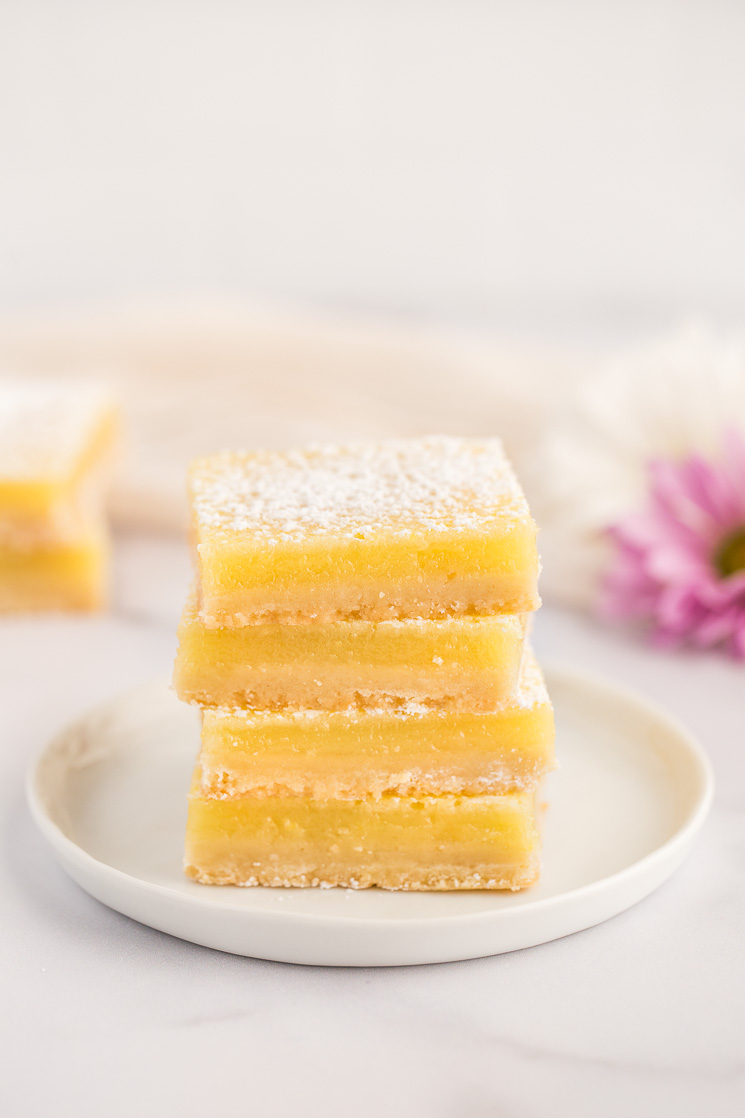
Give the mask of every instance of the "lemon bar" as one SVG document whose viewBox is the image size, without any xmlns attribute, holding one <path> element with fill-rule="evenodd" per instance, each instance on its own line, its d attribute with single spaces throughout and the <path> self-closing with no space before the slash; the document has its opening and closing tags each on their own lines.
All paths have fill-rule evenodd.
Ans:
<svg viewBox="0 0 745 1118">
<path fill-rule="evenodd" d="M 0 613 L 51 610 L 95 610 L 101 608 L 106 599 L 109 551 L 108 539 L 103 527 L 93 525 L 74 540 L 52 541 L 25 549 L 0 545 Z"/>
<path fill-rule="evenodd" d="M 186 874 L 204 884 L 223 885 L 380 887 L 401 890 L 520 889 L 534 882 L 539 873 L 539 843 L 534 816 L 534 796 L 530 793 L 490 796 L 387 797 L 380 799 L 341 800 L 300 797 L 243 797 L 227 800 L 204 797 L 198 777 L 189 802 L 185 865 Z"/>
<path fill-rule="evenodd" d="M 337 447 L 320 446 L 292 452 L 223 453 L 195 461 L 190 472 L 190 498 L 203 621 L 210 627 L 231 627 L 267 621 L 290 623 L 344 619 L 379 620 L 529 612 L 538 607 L 536 531 L 524 496 L 498 439 L 480 441 L 447 437 L 432 437 Z"/>
<path fill-rule="evenodd" d="M 0 382 L 0 544 L 28 552 L 35 541 L 46 546 L 52 541 L 79 539 L 81 514 L 100 514 L 99 476 L 115 445 L 118 419 L 116 408 L 108 395 L 93 387 L 80 385 L 61 385 L 27 381 L 21 382 Z"/>
<path fill-rule="evenodd" d="M 338 798 L 380 797 L 385 794 L 497 793 L 534 788 L 542 776 L 554 766 L 554 715 L 538 665 L 532 654 L 526 657 L 516 694 L 491 713 L 456 711 L 411 702 L 399 709 L 353 709 L 334 711 L 259 711 L 247 709 L 205 709 L 202 716 L 201 791 L 208 796 L 263 795 L 301 795 Z"/>
<path fill-rule="evenodd" d="M 257 709 L 279 708 L 332 710 L 354 706 L 398 705 L 408 701 L 423 701 L 462 710 L 493 710 L 515 690 L 526 632 L 526 615 L 493 615 L 486 617 L 453 617 L 441 620 L 339 621 L 284 625 L 273 622 L 233 628 L 207 628 L 201 619 L 195 595 L 186 604 L 179 629 L 179 647 L 174 670 L 174 686 L 183 700 L 214 706 L 246 706 Z"/>
<path fill-rule="evenodd" d="M 104 480 L 116 440 L 118 416 L 110 397 L 92 386 L 16 381 L 0 383 L 0 612 L 63 609 L 97 610 L 105 599 L 109 549 L 102 512 Z"/>
</svg>

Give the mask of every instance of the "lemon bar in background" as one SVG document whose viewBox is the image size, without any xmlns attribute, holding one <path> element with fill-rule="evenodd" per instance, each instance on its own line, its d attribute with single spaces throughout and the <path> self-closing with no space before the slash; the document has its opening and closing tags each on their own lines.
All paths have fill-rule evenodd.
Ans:
<svg viewBox="0 0 745 1118">
<path fill-rule="evenodd" d="M 243 796 L 235 799 L 214 799 L 203 796 L 198 775 L 189 802 L 185 865 L 186 873 L 201 883 L 223 885 L 380 887 L 405 890 L 520 889 L 534 882 L 539 873 L 539 841 L 535 824 L 533 794 L 525 792 L 499 796 L 435 796 L 367 798 L 357 800 Z"/>
<path fill-rule="evenodd" d="M 203 621 L 210 627 L 240 626 L 265 621 L 292 623 L 343 619 L 377 620 L 527 612 L 538 608 L 536 530 L 522 491 L 498 439 L 479 441 L 448 436 L 341 446 L 321 446 L 293 452 L 223 453 L 195 461 L 190 472 L 190 500 Z"/>
<path fill-rule="evenodd" d="M 174 685 L 181 699 L 211 706 L 246 706 L 257 709 L 283 708 L 332 710 L 354 706 L 382 706 L 415 700 L 470 711 L 492 710 L 511 695 L 517 682 L 526 633 L 526 615 L 499 615 L 420 620 L 310 622 L 304 625 L 259 624 L 233 628 L 207 628 L 201 619 L 195 594 L 186 605 L 179 629 L 179 647 L 174 670 Z"/>
<path fill-rule="evenodd" d="M 200 790 L 206 796 L 232 796 L 244 794 L 297 795 L 338 798 L 380 797 L 385 794 L 497 793 L 534 788 L 543 775 L 554 767 L 554 722 L 552 709 L 536 659 L 528 654 L 514 695 L 491 713 L 452 710 L 412 703 L 398 709 L 353 709 L 334 711 L 261 711 L 246 709 L 207 709 L 203 711 Z"/>
<path fill-rule="evenodd" d="M 30 381 L 0 381 L 0 544 L 29 546 L 37 533 L 43 540 L 75 537 L 78 533 L 81 512 L 100 513 L 100 489 L 117 441 L 118 411 L 109 395 L 92 386 L 75 384 L 61 385 Z"/>
<path fill-rule="evenodd" d="M 110 396 L 91 386 L 47 384 L 33 381 L 0 381 L 0 612 L 66 609 L 97 610 L 105 601 L 108 571 L 109 545 L 103 513 L 104 488 L 117 439 L 118 415 Z"/>
</svg>

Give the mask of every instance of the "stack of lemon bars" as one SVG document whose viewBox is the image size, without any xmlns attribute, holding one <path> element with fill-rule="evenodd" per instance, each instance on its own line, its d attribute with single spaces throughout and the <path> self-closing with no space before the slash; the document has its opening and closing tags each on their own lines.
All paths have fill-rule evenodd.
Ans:
<svg viewBox="0 0 745 1118">
<path fill-rule="evenodd" d="M 535 800 L 539 779 L 554 766 L 552 710 L 538 665 L 525 639 L 530 613 L 538 607 L 536 530 L 520 487 L 499 441 L 434 437 L 287 452 L 223 453 L 193 463 L 189 485 L 198 583 L 182 619 L 174 682 L 179 696 L 202 707 L 201 751 L 190 794 L 185 865 L 187 874 L 205 884 L 378 887 L 408 890 L 519 889 L 536 881 L 540 863 Z"/>
<path fill-rule="evenodd" d="M 62 609 L 91 610 L 102 606 L 106 597 L 109 545 L 104 513 L 104 494 L 117 441 L 118 413 L 109 395 L 92 386 L 16 379 L 0 382 L 0 613 Z"/>
</svg>

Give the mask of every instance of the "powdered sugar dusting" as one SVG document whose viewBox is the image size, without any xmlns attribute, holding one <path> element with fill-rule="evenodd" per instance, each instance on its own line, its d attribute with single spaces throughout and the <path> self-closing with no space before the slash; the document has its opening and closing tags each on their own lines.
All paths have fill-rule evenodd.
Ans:
<svg viewBox="0 0 745 1118">
<path fill-rule="evenodd" d="M 0 382 L 0 480 L 58 480 L 68 476 L 110 402 L 104 393 L 91 386 L 20 382 L 14 381 Z"/>
<path fill-rule="evenodd" d="M 223 453 L 196 461 L 191 470 L 191 496 L 197 529 L 226 536 L 245 535 L 265 543 L 300 542 L 310 537 L 326 536 L 365 539 L 380 533 L 404 538 L 418 532 L 437 533 L 478 531 L 497 522 L 505 526 L 530 519 L 526 500 L 498 439 L 478 441 L 444 436 L 339 446 L 315 446 L 292 452 Z"/>
</svg>

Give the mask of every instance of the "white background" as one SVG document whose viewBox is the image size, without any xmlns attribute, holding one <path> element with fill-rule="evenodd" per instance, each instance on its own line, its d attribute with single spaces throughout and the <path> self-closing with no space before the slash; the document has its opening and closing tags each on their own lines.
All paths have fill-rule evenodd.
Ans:
<svg viewBox="0 0 745 1118">
<path fill-rule="evenodd" d="M 741 310 L 745 254 L 745 6 L 734 0 L 527 0 L 521 3 L 492 0 L 197 0 L 3 0 L 0 17 L 0 308 L 167 292 L 226 291 L 324 301 L 338 305 L 554 332 L 663 327 L 693 311 L 735 322 Z"/>
</svg>

